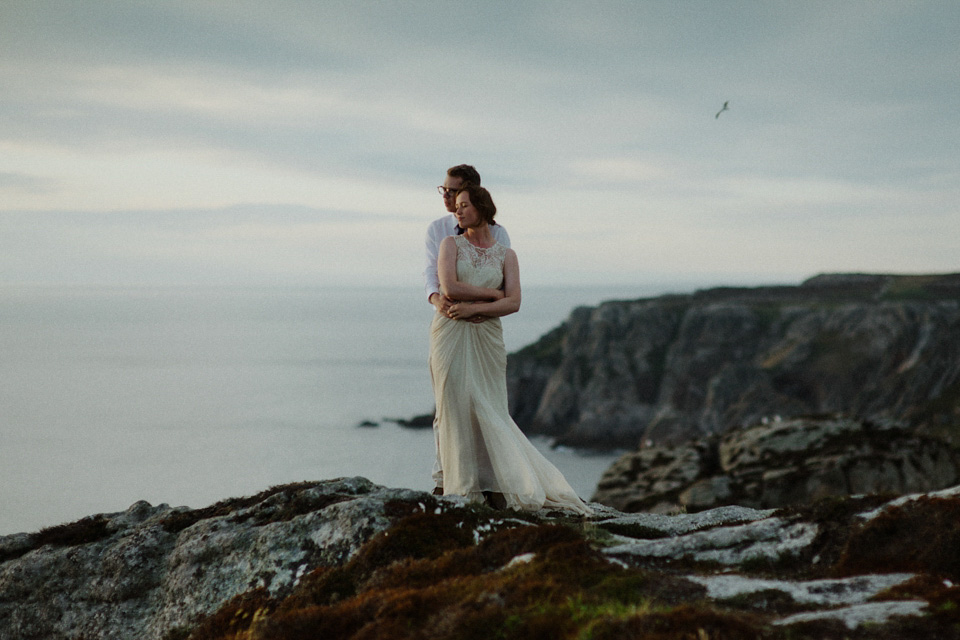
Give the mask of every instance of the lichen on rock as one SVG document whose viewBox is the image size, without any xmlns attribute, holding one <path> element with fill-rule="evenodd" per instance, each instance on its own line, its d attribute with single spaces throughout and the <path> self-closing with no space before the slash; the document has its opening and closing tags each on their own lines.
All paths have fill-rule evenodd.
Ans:
<svg viewBox="0 0 960 640">
<path fill-rule="evenodd" d="M 833 497 L 796 508 L 764 511 L 735 505 L 680 514 L 625 513 L 597 503 L 589 519 L 560 512 L 503 512 L 406 489 L 391 489 L 355 478 L 284 486 L 195 510 L 137 503 L 124 513 L 99 515 L 49 532 L 0 538 L 0 626 L 3 640 L 99 638 L 150 640 L 253 640 L 309 638 L 425 638 L 638 637 L 819 638 L 881 629 L 884 635 L 851 637 L 956 638 L 960 594 L 960 549 L 953 524 L 960 510 L 960 489 L 898 499 Z"/>
<path fill-rule="evenodd" d="M 758 508 L 775 508 L 807 503 L 824 497 L 863 494 L 898 494 L 934 491 L 960 483 L 960 453 L 943 440 L 910 432 L 904 425 L 891 421 L 875 423 L 838 415 L 771 420 L 677 446 L 650 446 L 622 455 L 602 476 L 593 499 L 625 511 L 652 511 L 657 512 L 696 511 L 724 505 L 740 505 Z"/>
</svg>

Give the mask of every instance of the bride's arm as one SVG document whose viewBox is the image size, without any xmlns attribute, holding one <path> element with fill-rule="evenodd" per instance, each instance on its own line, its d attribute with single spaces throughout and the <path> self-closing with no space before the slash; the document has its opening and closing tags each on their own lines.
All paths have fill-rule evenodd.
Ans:
<svg viewBox="0 0 960 640">
<path fill-rule="evenodd" d="M 506 316 L 519 311 L 521 302 L 521 293 L 518 260 L 516 252 L 509 248 L 505 256 L 503 268 L 504 278 L 504 295 L 502 299 L 490 302 L 458 303 L 451 306 L 448 312 L 448 316 L 460 319 L 467 319 L 478 314 L 483 316 L 498 317 Z"/>
<path fill-rule="evenodd" d="M 502 299 L 505 295 L 503 290 L 474 286 L 458 281 L 456 272 L 457 250 L 454 236 L 448 236 L 441 242 L 438 259 L 438 273 L 441 289 L 444 295 L 450 299 L 462 301 L 490 301 Z"/>
</svg>

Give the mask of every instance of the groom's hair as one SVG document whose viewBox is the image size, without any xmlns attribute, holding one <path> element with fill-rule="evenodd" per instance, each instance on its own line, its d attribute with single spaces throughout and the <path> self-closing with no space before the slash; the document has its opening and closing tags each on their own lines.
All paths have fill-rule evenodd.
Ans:
<svg viewBox="0 0 960 640">
<path fill-rule="evenodd" d="M 496 206 L 488 190 L 474 183 L 469 182 L 465 182 L 457 192 L 457 195 L 464 192 L 468 193 L 470 197 L 470 202 L 478 211 L 484 221 L 491 225 L 495 225 L 494 217 L 497 210 Z"/>
<path fill-rule="evenodd" d="M 447 171 L 447 175 L 454 178 L 459 178 L 465 182 L 469 182 L 479 186 L 481 183 L 480 173 L 471 165 L 462 164 L 449 168 Z"/>
</svg>

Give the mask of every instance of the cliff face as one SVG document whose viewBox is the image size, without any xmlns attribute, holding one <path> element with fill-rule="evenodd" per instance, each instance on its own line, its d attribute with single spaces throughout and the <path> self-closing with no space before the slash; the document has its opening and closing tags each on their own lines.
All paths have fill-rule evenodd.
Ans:
<svg viewBox="0 0 960 640">
<path fill-rule="evenodd" d="M 727 288 L 635 301 L 614 301 L 575 310 L 564 324 L 508 359 L 508 382 L 512 415 L 525 431 L 553 436 L 562 444 L 589 447 L 636 447 L 639 443 L 674 444 L 758 422 L 767 417 L 843 413 L 869 420 L 898 419 L 919 431 L 958 441 L 960 434 L 960 274 L 937 276 L 819 276 L 795 287 Z"/>
</svg>

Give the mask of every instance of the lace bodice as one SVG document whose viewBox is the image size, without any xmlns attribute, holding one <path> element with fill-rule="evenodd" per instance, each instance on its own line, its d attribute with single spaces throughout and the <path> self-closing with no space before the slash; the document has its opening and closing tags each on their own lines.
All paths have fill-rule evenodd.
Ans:
<svg viewBox="0 0 960 640">
<path fill-rule="evenodd" d="M 507 249 L 504 245 L 497 243 L 488 248 L 479 248 L 469 242 L 464 235 L 455 236 L 457 248 L 457 276 L 460 281 L 471 285 L 495 288 L 499 288 L 503 280 L 503 265 Z"/>
</svg>

